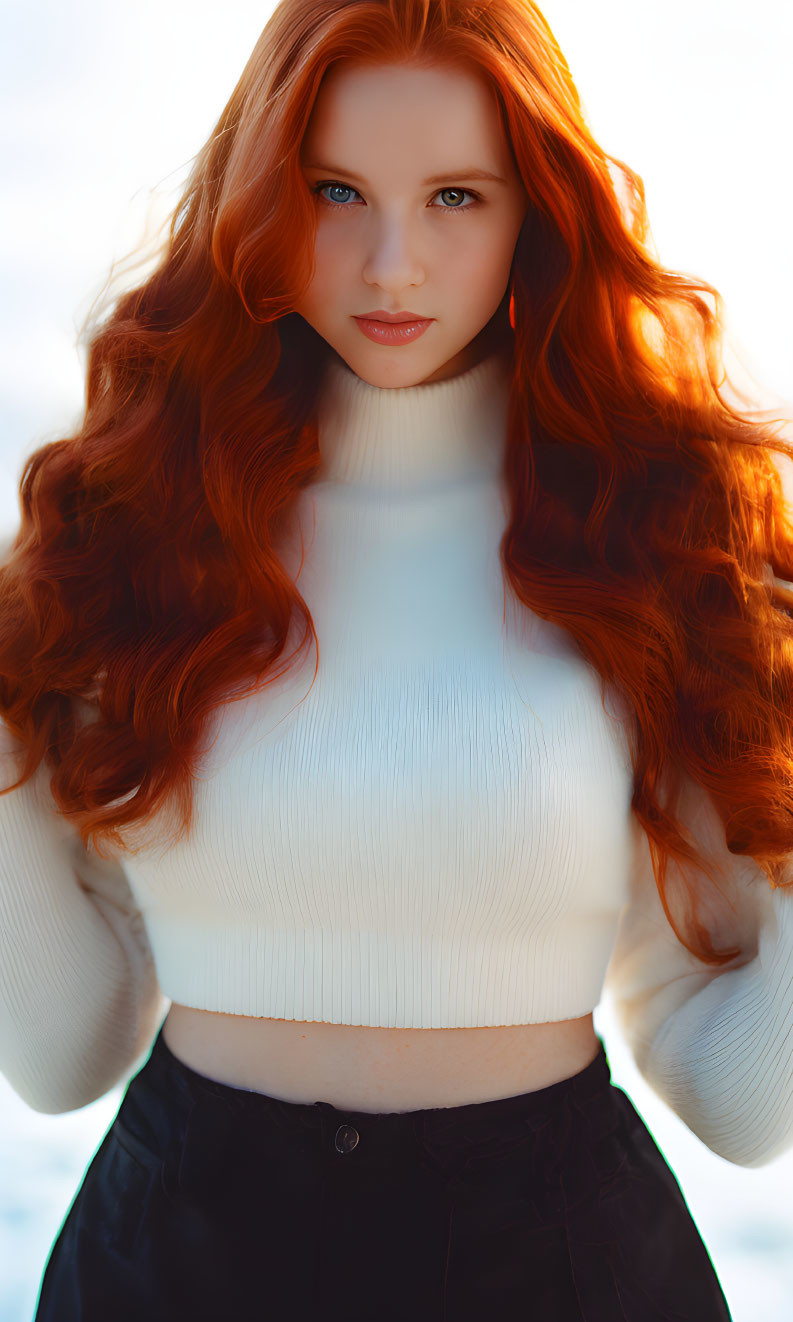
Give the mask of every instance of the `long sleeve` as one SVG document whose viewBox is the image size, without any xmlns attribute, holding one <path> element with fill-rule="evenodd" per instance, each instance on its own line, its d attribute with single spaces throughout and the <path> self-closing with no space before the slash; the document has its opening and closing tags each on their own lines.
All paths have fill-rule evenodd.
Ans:
<svg viewBox="0 0 793 1322">
<path fill-rule="evenodd" d="M 87 852 L 74 826 L 58 813 L 49 788 L 49 772 L 43 763 L 27 783 L 0 798 L 0 1069 L 19 1096 L 36 1112 L 57 1113 L 78 1109 L 103 1095 L 121 1079 L 150 1043 L 167 1004 L 159 987 L 146 932 L 122 865 Z M 19 743 L 0 720 L 0 782 L 4 788 L 17 779 L 22 763 Z"/>
<path fill-rule="evenodd" d="M 655 1092 L 709 1148 L 727 1160 L 746 1167 L 766 1165 L 793 1144 L 793 889 L 773 888 L 753 859 L 729 853 L 724 827 L 712 801 L 699 786 L 687 778 L 677 813 L 706 857 L 719 865 L 717 888 L 703 880 L 705 899 L 701 915 L 717 947 L 741 943 L 744 952 L 722 967 L 706 965 L 680 944 L 663 910 L 654 879 L 647 836 L 638 824 L 629 900 L 622 912 L 604 986 L 641 1074 Z M 668 871 L 673 893 L 679 894 L 680 870 L 671 858 Z"/>
</svg>

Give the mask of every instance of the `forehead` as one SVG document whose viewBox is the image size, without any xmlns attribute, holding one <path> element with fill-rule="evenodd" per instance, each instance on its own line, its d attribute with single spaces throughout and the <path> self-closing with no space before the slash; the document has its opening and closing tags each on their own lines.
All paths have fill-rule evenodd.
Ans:
<svg viewBox="0 0 793 1322">
<path fill-rule="evenodd" d="M 390 161 L 403 154 L 426 163 L 436 160 L 440 169 L 451 151 L 468 157 L 480 156 L 482 165 L 506 166 L 508 155 L 496 106 L 494 89 L 484 75 L 464 64 L 375 64 L 345 61 L 332 67 L 322 81 L 302 144 L 301 158 L 348 159 L 352 165 Z"/>
</svg>

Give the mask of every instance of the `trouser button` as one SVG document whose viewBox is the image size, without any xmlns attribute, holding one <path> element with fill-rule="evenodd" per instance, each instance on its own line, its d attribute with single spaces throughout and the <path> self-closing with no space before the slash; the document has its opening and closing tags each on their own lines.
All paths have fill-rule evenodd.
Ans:
<svg viewBox="0 0 793 1322">
<path fill-rule="evenodd" d="M 360 1136 L 358 1132 L 352 1125 L 340 1125 L 336 1132 L 335 1139 L 335 1147 L 338 1152 L 343 1153 L 351 1152 L 358 1144 Z"/>
</svg>

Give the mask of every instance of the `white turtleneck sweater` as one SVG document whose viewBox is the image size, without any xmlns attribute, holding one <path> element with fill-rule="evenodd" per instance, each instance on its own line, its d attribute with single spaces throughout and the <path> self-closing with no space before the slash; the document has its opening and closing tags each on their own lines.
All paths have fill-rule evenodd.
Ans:
<svg viewBox="0 0 793 1322">
<path fill-rule="evenodd" d="M 301 665 L 254 695 L 215 709 L 195 785 L 196 823 L 191 838 L 176 845 L 147 844 L 146 825 L 126 839 L 141 847 L 112 864 L 87 851 L 53 804 L 46 772 L 0 800 L 0 1067 L 18 1094 L 38 1111 L 59 1112 L 83 1106 L 115 1085 L 149 1048 L 170 1001 L 225 1013 L 381 1027 L 482 1027 L 566 1020 L 590 1013 L 605 990 L 612 998 L 639 1068 L 653 1088 L 712 1149 L 734 1162 L 757 1166 L 793 1143 L 793 895 L 772 888 L 752 862 L 729 854 L 715 809 L 692 784 L 683 819 L 725 870 L 725 898 L 703 912 L 716 939 L 740 938 L 745 957 L 721 970 L 702 964 L 680 944 L 666 918 L 653 879 L 647 839 L 631 810 L 632 776 L 622 704 L 585 662 L 570 635 L 529 612 L 506 586 L 498 552 L 507 517 L 503 464 L 510 370 L 496 354 L 453 379 L 405 388 L 374 388 L 334 358 L 324 379 L 319 411 L 320 475 L 301 495 L 291 533 L 280 548 L 316 623 L 319 656 L 308 646 Z M 4 725 L 4 764 L 19 752 Z"/>
</svg>

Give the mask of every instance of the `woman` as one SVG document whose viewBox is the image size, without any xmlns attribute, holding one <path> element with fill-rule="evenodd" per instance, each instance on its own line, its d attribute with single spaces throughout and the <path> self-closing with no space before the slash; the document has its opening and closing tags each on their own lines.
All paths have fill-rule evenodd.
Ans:
<svg viewBox="0 0 793 1322">
<path fill-rule="evenodd" d="M 793 542 L 771 453 L 786 444 L 727 405 L 717 385 L 721 323 L 695 291 L 713 289 L 665 271 L 648 250 L 641 180 L 594 143 L 566 65 L 539 10 L 524 2 L 282 0 L 194 169 L 157 267 L 92 336 L 85 421 L 78 434 L 36 451 L 22 476 L 23 524 L 0 576 L 1 688 L 8 768 L 3 810 L 2 1069 L 21 1097 L 39 1111 L 69 1111 L 102 1095 L 147 1053 L 72 1202 L 44 1270 L 36 1321 L 267 1315 L 314 1320 L 540 1318 L 545 1322 L 729 1318 L 728 1304 L 676 1179 L 630 1098 L 613 1084 L 592 1012 L 608 987 L 642 1073 L 706 1144 L 736 1164 L 760 1165 L 793 1143 L 793 1078 L 780 1035 L 793 1016 L 788 975 L 793 929 L 782 869 L 790 853 L 791 625 Z M 632 211 L 622 211 L 609 163 L 632 185 Z M 315 668 L 293 658 L 312 635 Z"/>
</svg>

